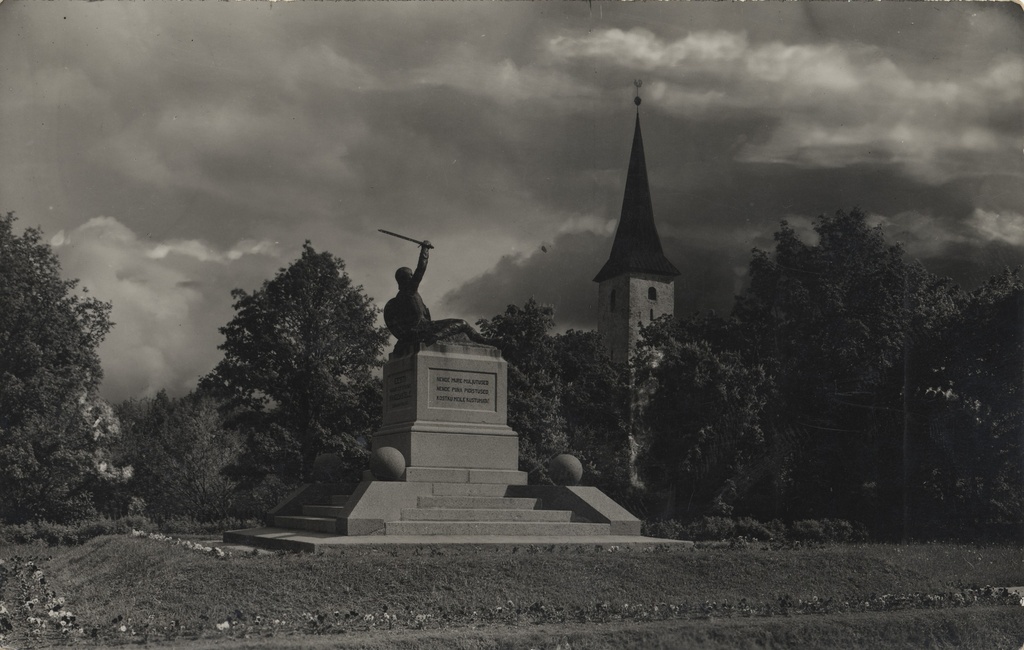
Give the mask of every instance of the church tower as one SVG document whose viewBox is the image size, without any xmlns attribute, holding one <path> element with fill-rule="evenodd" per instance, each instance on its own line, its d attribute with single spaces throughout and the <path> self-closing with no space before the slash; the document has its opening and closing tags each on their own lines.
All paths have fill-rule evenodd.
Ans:
<svg viewBox="0 0 1024 650">
<path fill-rule="evenodd" d="M 646 167 L 639 117 L 640 98 L 638 93 L 634 101 L 637 107 L 635 127 L 620 218 L 609 258 L 594 279 L 598 284 L 598 330 L 613 362 L 625 362 L 631 357 L 639 337 L 640 327 L 663 315 L 674 315 L 674 279 L 680 272 L 664 255 L 655 223 Z M 636 85 L 639 93 L 640 81 Z"/>
</svg>

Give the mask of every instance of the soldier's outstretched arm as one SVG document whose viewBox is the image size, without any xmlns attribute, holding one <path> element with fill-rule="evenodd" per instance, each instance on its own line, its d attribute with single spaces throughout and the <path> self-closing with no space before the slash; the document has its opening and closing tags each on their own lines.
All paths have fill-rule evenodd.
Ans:
<svg viewBox="0 0 1024 650">
<path fill-rule="evenodd" d="M 423 241 L 421 244 L 421 250 L 416 270 L 413 277 L 413 282 L 417 288 L 424 275 L 427 265 L 429 254 L 429 249 L 432 247 L 429 241 Z"/>
</svg>

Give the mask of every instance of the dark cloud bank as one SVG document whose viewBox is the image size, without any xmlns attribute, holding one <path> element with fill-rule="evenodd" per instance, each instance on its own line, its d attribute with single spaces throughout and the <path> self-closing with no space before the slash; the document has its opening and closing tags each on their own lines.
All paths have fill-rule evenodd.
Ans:
<svg viewBox="0 0 1024 650">
<path fill-rule="evenodd" d="M 809 242 L 811 223 L 816 216 L 859 207 L 880 221 L 889 243 L 902 242 L 909 257 L 918 260 L 933 273 L 948 277 L 969 290 L 1005 268 L 1024 264 L 1024 232 L 1015 240 L 1010 232 L 980 237 L 976 223 L 980 195 L 992 192 L 993 178 L 983 182 L 967 177 L 933 185 L 905 177 L 894 164 L 857 165 L 842 169 L 811 169 L 758 163 L 722 169 L 720 175 L 708 174 L 703 183 L 688 190 L 675 190 L 669 185 L 654 188 L 656 212 L 665 252 L 682 273 L 676 280 L 676 314 L 681 316 L 711 310 L 724 315 L 730 313 L 735 295 L 744 289 L 752 248 L 772 249 L 773 235 L 783 220 L 789 220 Z M 592 232 L 565 232 L 535 251 L 503 257 L 490 271 L 449 292 L 443 299 L 447 310 L 491 316 L 502 312 L 508 304 L 521 304 L 530 298 L 555 306 L 557 328 L 596 328 L 597 285 L 591 281 L 610 252 L 612 235 Z M 671 174 L 651 173 L 667 183 Z M 1018 192 L 1008 184 L 1006 192 Z M 656 147 L 648 141 L 648 150 Z"/>
</svg>

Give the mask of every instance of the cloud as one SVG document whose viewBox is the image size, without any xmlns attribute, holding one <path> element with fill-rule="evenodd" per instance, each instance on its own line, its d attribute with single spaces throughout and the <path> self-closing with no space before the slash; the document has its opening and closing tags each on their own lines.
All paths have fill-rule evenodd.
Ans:
<svg viewBox="0 0 1024 650">
<path fill-rule="evenodd" d="M 592 281 L 610 252 L 613 232 L 604 227 L 602 232 L 583 230 L 561 233 L 550 243 L 530 252 L 504 256 L 492 269 L 454 289 L 444 296 L 442 305 L 452 312 L 481 314 L 489 318 L 504 311 L 508 304 L 521 305 L 531 297 L 541 303 L 555 306 L 556 330 L 596 328 L 597 285 Z M 682 272 L 675 280 L 676 314 L 680 316 L 713 309 L 726 315 L 732 309 L 733 296 L 741 290 L 746 279 L 749 249 L 741 245 L 722 246 L 720 242 L 708 244 L 662 236 L 664 252 Z"/>
<path fill-rule="evenodd" d="M 951 247 L 968 243 L 968 238 L 963 223 L 954 221 L 938 219 L 934 215 L 916 210 L 908 210 L 890 216 L 878 214 L 870 214 L 869 223 L 881 226 L 888 240 L 902 243 L 909 256 L 917 258 L 932 258 L 942 255 Z"/>
<path fill-rule="evenodd" d="M 49 241 L 59 256 L 66 276 L 78 278 L 94 297 L 111 302 L 114 327 L 98 351 L 105 374 L 102 393 L 111 400 L 151 395 L 163 388 L 176 395 L 191 389 L 201 375 L 211 369 L 219 355 L 215 348 L 221 341 L 217 328 L 232 318 L 228 295 L 235 283 L 254 284 L 267 265 L 277 264 L 277 244 L 264 241 L 243 241 L 224 251 L 200 240 L 146 241 L 114 217 L 96 217 L 75 228 L 57 232 Z M 252 265 L 241 258 L 255 256 L 263 258 Z"/>
<path fill-rule="evenodd" d="M 532 297 L 541 303 L 554 305 L 556 309 L 555 318 L 558 329 L 592 327 L 596 319 L 597 286 L 591 281 L 601 265 L 594 266 L 595 260 L 605 260 L 610 248 L 610 239 L 606 236 L 584 231 L 559 234 L 553 241 L 526 253 L 505 255 L 490 270 L 447 293 L 442 300 L 443 307 L 450 311 L 460 313 L 475 313 L 487 318 L 503 312 L 509 304 L 521 305 Z"/>
<path fill-rule="evenodd" d="M 198 240 L 172 240 L 165 243 L 160 243 L 151 247 L 145 254 L 150 259 L 164 259 L 170 254 L 174 254 L 192 258 L 201 262 L 217 262 L 223 264 L 240 259 L 243 255 L 269 255 L 273 257 L 278 257 L 278 242 L 246 240 L 241 241 L 227 251 L 220 251 L 215 249 L 208 244 Z"/>
<path fill-rule="evenodd" d="M 694 32 L 675 39 L 663 39 L 647 29 L 626 30 L 612 29 L 552 38 L 547 46 L 554 55 L 570 60 L 585 59 L 630 69 L 636 68 L 656 77 L 647 84 L 653 101 L 679 115 L 701 120 L 723 111 L 759 110 L 778 122 L 764 141 L 746 141 L 736 154 L 737 161 L 783 163 L 803 166 L 844 167 L 858 163 L 895 162 L 908 174 L 931 183 L 940 183 L 962 173 L 1020 168 L 1019 133 L 1019 106 L 1024 100 L 1024 63 L 1009 53 L 995 56 L 986 70 L 936 79 L 929 69 L 906 62 L 897 65 L 882 47 L 854 42 L 813 43 L 755 42 L 742 32 L 714 31 Z"/>
<path fill-rule="evenodd" d="M 634 3 L 541 5 L 537 3 L 322 3 L 273 8 L 264 3 L 218 3 L 197 9 L 185 3 L 13 4 L 0 25 L 0 64 L 6 92 L 0 94 L 0 194 L 19 215 L 71 241 L 54 240 L 68 269 L 114 298 L 120 349 L 137 349 L 137 360 L 107 372 L 107 385 L 152 390 L 164 375 L 172 388 L 201 373 L 219 338 L 215 329 L 230 319 L 229 289 L 257 287 L 307 239 L 344 259 L 352 279 L 381 303 L 394 293 L 393 270 L 415 262 L 415 246 L 376 233 L 380 226 L 436 244 L 422 294 L 437 317 L 485 318 L 531 296 L 556 304 L 561 327 L 592 323 L 593 275 L 607 254 L 619 210 L 633 124 L 633 78 L 644 77 L 641 113 L 655 210 L 664 246 L 683 274 L 677 281 L 679 313 L 727 305 L 743 281 L 751 246 L 768 247 L 782 217 L 805 233 L 813 215 L 859 206 L 886 219 L 886 232 L 928 263 L 973 277 L 985 265 L 1014 259 L 1023 198 L 1020 110 L 1024 80 L 1017 8 L 950 6 L 939 10 L 912 2 L 850 7 L 842 3 Z M 118 217 L 84 227 L 82 220 L 100 213 Z M 104 346 L 110 360 L 129 354 Z M 187 330 L 192 349 L 175 337 Z"/>
<path fill-rule="evenodd" d="M 638 28 L 629 31 L 613 28 L 595 32 L 586 36 L 574 36 L 558 35 L 549 40 L 548 47 L 553 54 L 568 58 L 578 57 L 620 61 L 624 67 L 638 68 L 647 71 L 674 66 L 684 63 L 710 65 L 739 60 L 745 55 L 747 44 L 745 35 L 722 31 L 706 31 L 693 33 L 671 42 L 665 42 L 649 30 Z"/>
<path fill-rule="evenodd" d="M 1012 246 L 1024 246 L 1024 215 L 1013 212 L 997 213 L 978 208 L 974 212 L 968 224 L 971 229 L 985 241 L 990 242 L 994 241 L 1008 244 Z"/>
<path fill-rule="evenodd" d="M 547 66 L 542 63 L 522 66 L 508 57 L 498 61 L 481 60 L 477 53 L 468 48 L 461 48 L 426 67 L 411 72 L 408 76 L 410 83 L 421 85 L 434 85 L 452 89 L 474 96 L 484 97 L 497 103 L 506 104 L 540 103 L 549 107 L 557 106 L 564 107 L 571 102 L 577 103 L 585 99 L 596 99 L 597 93 L 593 86 L 576 79 L 565 70 Z"/>
<path fill-rule="evenodd" d="M 926 258 L 937 258 L 943 256 L 961 257 L 963 247 L 984 247 L 992 245 L 1024 249 L 1024 215 L 1011 211 L 991 211 L 976 207 L 967 218 L 960 220 L 942 219 L 928 213 L 912 210 L 902 212 L 889 216 L 877 214 L 871 215 L 870 221 L 881 226 L 890 240 L 902 242 L 911 256 Z"/>
<path fill-rule="evenodd" d="M 580 216 L 574 221 L 584 227 L 563 231 L 542 248 L 503 256 L 491 269 L 446 293 L 440 305 L 447 311 L 490 316 L 503 312 L 508 304 L 522 304 L 529 298 L 555 306 L 556 329 L 596 329 L 596 285 L 591 281 L 610 251 L 615 222 Z M 1024 264 L 1024 216 L 1014 213 L 1004 214 L 975 210 L 968 220 L 958 221 L 909 210 L 888 216 L 872 212 L 868 222 L 882 226 L 888 242 L 903 242 L 909 256 L 923 261 L 928 269 L 939 275 L 948 275 L 969 287 L 984 281 L 998 266 Z M 773 232 L 778 229 L 778 220 L 706 230 L 684 230 L 682 236 L 668 234 L 665 221 L 658 219 L 664 251 L 682 273 L 675 279 L 675 303 L 677 317 L 712 310 L 724 315 L 731 312 L 734 297 L 746 289 L 751 248 L 774 251 Z M 793 212 L 780 215 L 805 243 L 814 246 L 817 241 L 812 214 Z"/>
<path fill-rule="evenodd" d="M 309 200 L 314 193 L 326 195 L 333 183 L 344 183 L 355 174 L 349 155 L 352 147 L 367 134 L 360 120 L 314 122 L 310 115 L 285 106 L 258 107 L 221 100 L 211 96 L 178 105 L 170 105 L 138 117 L 120 131 L 95 146 L 91 152 L 95 160 L 143 185 L 161 192 L 197 192 L 239 207 L 283 213 Z"/>
</svg>

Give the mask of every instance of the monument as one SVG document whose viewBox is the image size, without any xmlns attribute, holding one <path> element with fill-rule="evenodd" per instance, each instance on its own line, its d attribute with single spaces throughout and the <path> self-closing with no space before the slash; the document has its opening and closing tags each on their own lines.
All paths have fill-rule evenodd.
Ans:
<svg viewBox="0 0 1024 650">
<path fill-rule="evenodd" d="M 433 480 L 457 482 L 525 484 L 527 476 L 518 470 L 518 436 L 507 425 L 507 365 L 493 344 L 462 319 L 433 321 L 418 292 L 419 285 L 426 271 L 431 243 L 420 242 L 421 249 L 416 271 L 401 267 L 395 274 L 399 292 L 384 308 L 385 323 L 398 342 L 383 369 L 383 425 L 373 438 L 373 453 L 386 448 L 398 449 L 407 464 L 405 480 Z"/>
<path fill-rule="evenodd" d="M 520 539 L 537 537 L 606 538 L 640 535 L 640 521 L 597 489 L 578 485 L 583 470 L 577 459 L 565 454 L 552 459 L 551 474 L 559 478 L 560 485 L 528 485 L 528 474 L 519 469 L 517 433 L 507 425 L 507 364 L 498 348 L 462 319 L 433 320 L 418 292 L 433 245 L 397 235 L 421 245 L 416 271 L 403 267 L 395 273 L 399 293 L 384 306 L 385 323 L 398 342 L 383 367 L 383 407 L 381 428 L 373 435 L 370 468 L 352 495 L 338 494 L 333 484 L 309 484 L 295 491 L 268 514 L 265 528 L 225 532 L 224 541 L 273 548 L 312 550 L 322 545 L 342 542 L 345 536 L 459 536 L 482 536 Z"/>
</svg>

